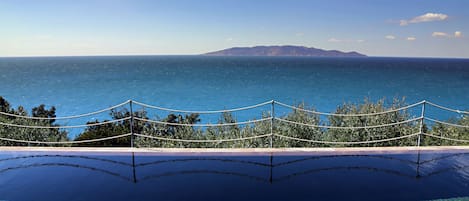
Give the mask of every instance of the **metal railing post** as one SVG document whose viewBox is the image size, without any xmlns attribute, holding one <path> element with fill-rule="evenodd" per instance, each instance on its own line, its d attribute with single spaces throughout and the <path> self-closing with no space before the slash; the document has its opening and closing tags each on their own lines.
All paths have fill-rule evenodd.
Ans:
<svg viewBox="0 0 469 201">
<path fill-rule="evenodd" d="M 273 148 L 273 138 L 274 134 L 273 130 L 274 126 L 275 112 L 275 102 L 273 99 L 271 102 L 271 126 L 270 130 L 271 134 L 270 139 L 270 148 Z"/>
<path fill-rule="evenodd" d="M 423 134 L 423 128 L 424 124 L 425 112 L 426 100 L 424 100 L 422 104 L 422 107 L 420 119 L 420 125 L 418 138 L 417 142 L 417 146 L 419 147 L 421 143 L 421 138 Z"/>
<path fill-rule="evenodd" d="M 133 127 L 134 121 L 133 106 L 133 101 L 131 100 L 129 101 L 130 105 L 130 125 L 131 141 L 131 145 L 130 145 L 132 149 L 134 146 L 134 136 Z"/>
<path fill-rule="evenodd" d="M 132 164 L 133 178 L 133 182 L 136 183 L 137 183 L 136 173 L 135 158 L 135 154 L 136 153 L 132 152 Z"/>
</svg>

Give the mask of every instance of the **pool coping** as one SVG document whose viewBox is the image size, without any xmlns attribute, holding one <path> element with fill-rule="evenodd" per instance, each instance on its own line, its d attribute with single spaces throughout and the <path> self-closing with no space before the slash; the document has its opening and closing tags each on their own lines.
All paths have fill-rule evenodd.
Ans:
<svg viewBox="0 0 469 201">
<path fill-rule="evenodd" d="M 101 153 L 126 154 L 131 153 L 157 155 L 273 155 L 288 155 L 333 154 L 335 155 L 340 154 L 344 155 L 355 154 L 396 154 L 414 152 L 469 152 L 469 146 L 450 146 L 400 147 L 353 147 L 331 148 L 141 148 L 119 147 L 24 147 L 0 146 L 0 152 L 45 152 L 68 153 Z"/>
</svg>

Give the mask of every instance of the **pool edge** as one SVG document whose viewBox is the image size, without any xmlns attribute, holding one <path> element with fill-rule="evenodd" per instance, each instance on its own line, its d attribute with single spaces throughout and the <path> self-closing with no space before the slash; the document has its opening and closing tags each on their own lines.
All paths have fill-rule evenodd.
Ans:
<svg viewBox="0 0 469 201">
<path fill-rule="evenodd" d="M 20 147 L 0 146 L 0 152 L 59 152 L 94 153 L 136 153 L 145 154 L 178 155 L 207 155 L 205 154 L 214 155 L 268 155 L 272 154 L 277 155 L 298 155 L 319 154 L 317 153 L 326 154 L 394 154 L 414 152 L 418 151 L 429 152 L 450 152 L 469 151 L 469 146 L 440 146 L 418 147 L 356 147 L 334 148 L 138 148 L 116 147 Z"/>
</svg>

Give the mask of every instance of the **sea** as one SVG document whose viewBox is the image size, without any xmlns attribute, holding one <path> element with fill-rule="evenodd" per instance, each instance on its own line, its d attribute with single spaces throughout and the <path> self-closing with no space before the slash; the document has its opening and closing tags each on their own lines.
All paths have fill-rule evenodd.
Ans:
<svg viewBox="0 0 469 201">
<path fill-rule="evenodd" d="M 261 57 L 187 56 L 91 56 L 89 57 L 28 57 L 0 58 L 0 95 L 10 102 L 15 107 L 22 105 L 29 111 L 34 107 L 44 103 L 47 107 L 56 106 L 56 116 L 67 116 L 91 112 L 112 106 L 131 99 L 140 102 L 162 107 L 187 110 L 215 110 L 247 106 L 273 100 L 293 105 L 303 102 L 319 111 L 332 112 L 342 103 L 360 103 L 366 98 L 374 101 L 385 98 L 389 101 L 396 97 L 400 98 L 405 97 L 406 103 L 410 104 L 424 100 L 430 101 L 447 107 L 463 110 L 469 108 L 469 59 L 405 58 L 392 58 L 370 57 L 357 58 L 335 57 Z M 246 114 L 239 117 L 244 119 Z"/>
</svg>

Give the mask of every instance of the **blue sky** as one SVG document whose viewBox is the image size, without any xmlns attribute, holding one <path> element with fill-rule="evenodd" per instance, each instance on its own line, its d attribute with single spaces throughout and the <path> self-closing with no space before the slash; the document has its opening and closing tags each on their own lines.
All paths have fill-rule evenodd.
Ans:
<svg viewBox="0 0 469 201">
<path fill-rule="evenodd" d="M 465 0 L 284 0 L 130 0 L 89 0 L 71 1 L 63 0 L 1 0 L 0 5 L 0 56 L 52 56 L 75 55 L 150 55 L 197 54 L 237 46 L 274 45 L 296 45 L 345 51 L 357 51 L 371 56 L 424 57 L 448 57 L 469 58 L 469 1 Z"/>
</svg>

